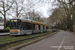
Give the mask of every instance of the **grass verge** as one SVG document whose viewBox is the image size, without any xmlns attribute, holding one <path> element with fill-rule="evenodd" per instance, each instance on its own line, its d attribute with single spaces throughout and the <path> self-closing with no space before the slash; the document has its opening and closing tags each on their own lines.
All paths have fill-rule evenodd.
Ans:
<svg viewBox="0 0 75 50">
<path fill-rule="evenodd" d="M 49 36 L 55 33 L 55 32 L 50 31 L 48 32 L 39 34 L 27 35 L 28 37 L 31 36 L 35 35 L 35 36 L 39 35 L 38 36 L 42 34 L 48 34 L 48 35 L 35 38 L 27 40 L 26 40 L 19 42 L 12 44 L 1 47 L 0 50 L 5 50 L 12 47 L 23 44 L 33 41 L 38 39 L 43 38 L 47 36 Z M 20 38 L 22 38 L 26 37 L 24 36 L 22 37 Z M 16 40 L 16 39 L 15 38 L 15 40 Z"/>
</svg>

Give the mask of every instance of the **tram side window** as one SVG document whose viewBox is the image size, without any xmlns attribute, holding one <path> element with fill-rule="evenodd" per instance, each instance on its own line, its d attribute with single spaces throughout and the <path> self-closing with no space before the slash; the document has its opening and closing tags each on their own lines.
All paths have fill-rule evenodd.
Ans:
<svg viewBox="0 0 75 50">
<path fill-rule="evenodd" d="M 45 28 L 48 29 L 48 26 Z"/>
<path fill-rule="evenodd" d="M 41 29 L 43 29 L 43 25 L 42 24 Z"/>
<path fill-rule="evenodd" d="M 35 30 L 35 24 L 33 24 L 33 30 Z"/>
<path fill-rule="evenodd" d="M 31 30 L 32 28 L 32 27 L 31 23 L 26 23 L 26 30 Z"/>
<path fill-rule="evenodd" d="M 25 25 L 26 27 L 25 22 L 22 22 L 21 26 L 21 30 L 25 30 L 26 29 Z"/>
<path fill-rule="evenodd" d="M 44 26 L 43 24 L 43 28 L 44 30 Z"/>
<path fill-rule="evenodd" d="M 46 31 L 46 26 L 44 26 L 44 27 Z"/>
<path fill-rule="evenodd" d="M 37 26 L 39 26 L 39 30 L 41 30 L 40 25 Z"/>
<path fill-rule="evenodd" d="M 24 25 L 23 26 L 25 31 L 26 29 L 26 23 L 24 21 Z"/>
</svg>

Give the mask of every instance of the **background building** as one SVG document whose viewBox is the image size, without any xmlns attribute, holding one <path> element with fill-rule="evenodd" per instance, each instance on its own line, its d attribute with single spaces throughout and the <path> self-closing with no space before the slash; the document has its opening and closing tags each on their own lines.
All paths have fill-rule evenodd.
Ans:
<svg viewBox="0 0 75 50">
<path fill-rule="evenodd" d="M 0 19 L 0 29 L 4 29 L 4 20 L 1 16 Z"/>
</svg>

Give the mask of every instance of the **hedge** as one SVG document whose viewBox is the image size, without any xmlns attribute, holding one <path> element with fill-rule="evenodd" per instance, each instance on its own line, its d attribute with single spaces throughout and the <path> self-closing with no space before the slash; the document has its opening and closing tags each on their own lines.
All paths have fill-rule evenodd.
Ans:
<svg viewBox="0 0 75 50">
<path fill-rule="evenodd" d="M 9 32 L 9 29 L 0 29 L 0 33 L 5 32 Z"/>
</svg>

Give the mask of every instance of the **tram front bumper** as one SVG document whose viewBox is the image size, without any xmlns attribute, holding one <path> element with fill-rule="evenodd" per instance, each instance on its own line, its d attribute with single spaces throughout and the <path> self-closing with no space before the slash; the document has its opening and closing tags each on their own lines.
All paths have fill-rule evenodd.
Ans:
<svg viewBox="0 0 75 50">
<path fill-rule="evenodd" d="M 10 35 L 20 35 L 20 32 L 10 32 Z"/>
</svg>

